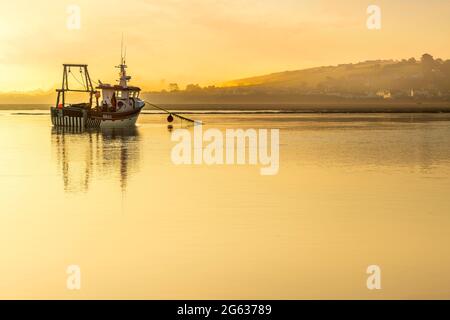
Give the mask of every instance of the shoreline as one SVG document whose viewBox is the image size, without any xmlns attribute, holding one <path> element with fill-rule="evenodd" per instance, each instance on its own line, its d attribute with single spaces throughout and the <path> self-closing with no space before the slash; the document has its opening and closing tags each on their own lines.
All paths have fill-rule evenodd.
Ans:
<svg viewBox="0 0 450 320">
<path fill-rule="evenodd" d="M 297 103 L 293 104 L 275 103 L 237 103 L 229 104 L 225 103 L 203 104 L 170 104 L 162 103 L 158 105 L 166 109 L 191 114 L 201 113 L 202 114 L 231 114 L 235 113 L 258 114 L 353 114 L 398 113 L 450 113 L 450 102 L 442 102 L 412 103 L 392 101 L 383 103 L 361 102 L 357 103 Z M 0 111 L 9 111 L 13 112 L 28 111 L 47 111 L 52 104 L 0 104 Z M 142 112 L 145 113 L 161 113 L 152 107 L 146 106 Z"/>
</svg>

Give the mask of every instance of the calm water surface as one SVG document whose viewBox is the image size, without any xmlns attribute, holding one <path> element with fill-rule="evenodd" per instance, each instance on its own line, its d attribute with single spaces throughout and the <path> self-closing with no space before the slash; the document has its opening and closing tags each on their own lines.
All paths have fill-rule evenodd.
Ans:
<svg viewBox="0 0 450 320">
<path fill-rule="evenodd" d="M 118 298 L 249 299 L 358 298 L 367 299 L 390 298 L 450 298 L 450 117 L 445 115 L 197 115 L 192 117 L 205 121 L 204 128 L 280 128 L 280 171 L 276 176 L 260 176 L 260 165 L 185 165 L 177 166 L 172 163 L 170 153 L 174 143 L 163 115 L 142 114 L 136 130 L 74 133 L 53 130 L 48 115 L 19 114 L 15 111 L 0 111 L 0 298 Z M 382 269 L 382 290 L 370 292 L 366 286 L 366 268 L 374 263 Z M 82 274 L 81 291 L 66 290 L 66 267 L 72 264 L 80 265 Z M 183 126 L 175 121 L 174 128 Z"/>
</svg>

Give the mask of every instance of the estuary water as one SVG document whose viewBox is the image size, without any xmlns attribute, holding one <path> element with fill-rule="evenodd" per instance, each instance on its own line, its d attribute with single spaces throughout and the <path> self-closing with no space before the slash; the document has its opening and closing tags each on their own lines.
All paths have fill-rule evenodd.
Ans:
<svg viewBox="0 0 450 320">
<path fill-rule="evenodd" d="M 180 128 L 193 133 L 194 128 L 176 119 L 169 129 L 164 115 L 142 114 L 134 130 L 76 132 L 52 129 L 48 113 L 41 111 L 2 110 L 0 114 L 0 298 L 40 298 L 81 299 L 86 298 L 187 299 L 345 299 L 450 298 L 450 114 L 190 114 L 191 118 L 203 121 L 203 129 L 279 129 L 279 169 L 276 175 L 261 175 L 261 165 L 174 164 L 171 153 L 176 143 L 170 138 Z M 381 274 L 381 290 L 369 290 L 367 286 L 367 268 L 372 265 L 380 266 Z M 72 265 L 79 267 L 81 290 L 69 290 L 67 268 Z"/>
</svg>

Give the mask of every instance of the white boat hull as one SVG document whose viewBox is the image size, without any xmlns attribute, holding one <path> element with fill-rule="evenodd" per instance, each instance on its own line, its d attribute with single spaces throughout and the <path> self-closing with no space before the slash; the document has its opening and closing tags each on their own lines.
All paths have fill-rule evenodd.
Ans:
<svg viewBox="0 0 450 320">
<path fill-rule="evenodd" d="M 140 113 L 137 114 L 132 116 L 128 118 L 118 120 L 114 120 L 102 119 L 100 123 L 100 128 L 117 128 L 130 127 L 135 126 L 136 123 Z"/>
<path fill-rule="evenodd" d="M 119 113 L 89 114 L 86 110 L 75 108 L 66 107 L 62 110 L 51 107 L 51 117 L 53 126 L 84 129 L 87 128 L 127 128 L 135 126 L 141 110 L 142 108 L 134 110 L 132 113 Z"/>
</svg>

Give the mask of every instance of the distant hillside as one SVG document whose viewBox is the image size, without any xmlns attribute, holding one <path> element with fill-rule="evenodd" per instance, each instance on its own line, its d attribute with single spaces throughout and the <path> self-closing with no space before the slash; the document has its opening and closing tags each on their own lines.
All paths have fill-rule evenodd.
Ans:
<svg viewBox="0 0 450 320">
<path fill-rule="evenodd" d="M 406 96 L 415 94 L 411 90 L 416 91 L 417 95 L 425 94 L 430 96 L 447 94 L 450 90 L 450 60 L 435 59 L 430 55 L 424 54 L 421 60 L 417 61 L 413 58 L 401 61 L 387 60 L 368 61 L 354 64 L 345 64 L 337 66 L 322 67 L 293 71 L 288 71 L 230 81 L 223 84 L 224 87 L 251 87 L 278 91 L 344 95 L 349 94 L 360 96 L 372 96 L 382 91 L 388 91 L 392 93 Z"/>
<path fill-rule="evenodd" d="M 31 105 L 30 106 L 37 104 L 41 104 L 50 105 L 56 103 L 56 95 L 55 88 L 47 91 L 39 90 L 32 91 L 26 92 L 0 92 L 0 105 L 22 104 Z M 66 95 L 66 103 L 75 103 L 88 100 L 88 94 L 84 93 L 71 92 Z"/>
<path fill-rule="evenodd" d="M 303 70 L 289 71 L 275 73 L 225 82 L 220 86 L 201 87 L 195 84 L 188 85 L 185 90 L 179 90 L 176 84 L 168 91 L 145 93 L 147 98 L 158 103 L 301 103 L 316 104 L 321 103 L 351 103 L 364 100 L 368 102 L 380 103 L 380 99 L 400 101 L 407 104 L 415 104 L 425 101 L 439 101 L 447 103 L 450 99 L 450 60 L 434 59 L 430 54 L 424 54 L 419 61 L 413 58 L 400 60 L 380 60 L 313 68 Z"/>
<path fill-rule="evenodd" d="M 353 64 L 346 64 L 335 66 L 320 67 L 301 70 L 280 72 L 271 74 L 247 78 L 229 81 L 224 83 L 222 87 L 263 86 L 272 88 L 309 89 L 335 86 L 342 81 L 346 81 L 345 88 L 349 89 L 348 85 L 357 81 L 359 84 L 362 79 L 364 86 L 376 86 L 380 87 L 387 86 L 389 82 L 407 77 L 413 78 L 421 76 L 421 65 L 415 61 L 407 62 L 396 62 L 392 60 L 381 60 L 377 61 L 370 61 Z"/>
<path fill-rule="evenodd" d="M 47 91 L 35 90 L 37 91 L 23 92 L 0 92 L 0 104 L 47 104 L 52 102 L 54 103 L 56 95 L 54 90 Z"/>
</svg>

